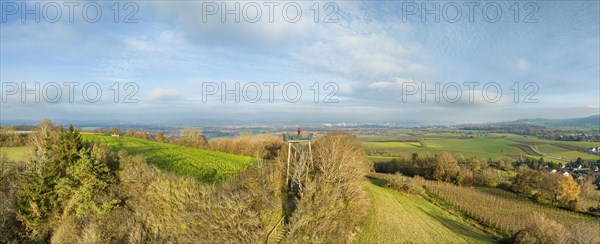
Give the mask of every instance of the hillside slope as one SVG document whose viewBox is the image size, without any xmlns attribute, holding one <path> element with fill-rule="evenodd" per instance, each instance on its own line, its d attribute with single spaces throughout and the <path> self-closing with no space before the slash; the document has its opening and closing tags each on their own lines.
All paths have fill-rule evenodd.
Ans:
<svg viewBox="0 0 600 244">
<path fill-rule="evenodd" d="M 253 158 L 249 157 L 230 154 L 215 151 L 203 150 L 170 144 L 128 137 L 113 137 L 105 135 L 91 134 L 82 134 L 83 139 L 87 141 L 96 141 L 107 145 L 117 150 L 124 150 L 133 155 L 142 154 L 146 156 L 149 163 L 157 165 L 159 168 L 176 173 L 175 174 L 192 176 L 204 182 L 222 182 L 239 171 L 247 168 L 252 165 Z"/>
<path fill-rule="evenodd" d="M 372 184 L 367 185 L 371 198 L 371 210 L 362 231 L 357 238 L 357 243 L 404 243 L 408 242 L 415 243 L 490 243 L 494 241 L 491 238 L 477 230 L 471 227 L 459 219 L 449 214 L 440 208 L 419 197 L 398 192 L 393 190 L 380 187 Z"/>
<path fill-rule="evenodd" d="M 565 119 L 546 119 L 542 118 L 530 119 L 522 119 L 509 122 L 503 122 L 509 124 L 527 124 L 531 125 L 552 126 L 562 126 L 577 127 L 598 128 L 600 125 L 600 115 L 593 115 L 588 117 Z"/>
</svg>

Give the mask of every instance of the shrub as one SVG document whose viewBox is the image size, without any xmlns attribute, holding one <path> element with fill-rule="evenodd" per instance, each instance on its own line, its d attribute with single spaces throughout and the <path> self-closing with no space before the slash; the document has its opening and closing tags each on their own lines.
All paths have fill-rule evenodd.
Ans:
<svg viewBox="0 0 600 244">
<path fill-rule="evenodd" d="M 579 185 L 575 182 L 571 176 L 564 176 L 564 175 L 559 178 L 554 191 L 555 196 L 554 200 L 559 204 L 564 206 L 568 206 L 574 208 L 581 191 Z"/>
<path fill-rule="evenodd" d="M 65 217 L 58 223 L 52 238 L 52 242 L 115 243 L 152 243 L 161 242 L 194 243 L 200 241 L 204 243 L 260 243 L 272 226 L 272 220 L 280 216 L 281 202 L 279 184 L 281 180 L 281 168 L 274 164 L 264 164 L 259 167 L 242 172 L 223 185 L 213 185 L 203 184 L 192 178 L 187 178 L 161 171 L 152 165 L 148 165 L 142 156 L 128 156 L 124 153 L 119 153 L 121 167 L 118 174 L 121 183 L 113 188 L 111 192 L 123 198 L 123 206 L 114 209 L 106 214 L 77 219 L 73 215 Z"/>
<path fill-rule="evenodd" d="M 595 186 L 594 182 L 596 178 L 593 174 L 587 177 L 580 183 L 581 187 L 581 193 L 577 202 L 577 210 L 586 212 L 584 211 L 596 212 L 596 213 L 600 212 L 600 191 L 596 190 L 596 186 Z"/>
<path fill-rule="evenodd" d="M 458 162 L 453 156 L 446 152 L 444 152 L 439 155 L 435 156 L 434 170 L 433 174 L 433 178 L 439 181 L 454 182 L 460 171 L 460 166 L 459 168 Z"/>
<path fill-rule="evenodd" d="M 208 143 L 208 142 L 205 136 L 196 128 L 185 128 L 180 131 L 180 137 L 173 140 L 172 142 L 175 144 L 183 146 L 203 149 L 207 147 Z"/>
<path fill-rule="evenodd" d="M 277 158 L 282 150 L 285 146 L 285 144 L 280 138 L 272 136 L 262 136 L 258 137 L 242 136 L 232 138 L 222 139 L 210 142 L 210 149 L 235 154 L 270 160 Z"/>
<path fill-rule="evenodd" d="M 425 190 L 423 187 L 427 181 L 425 179 L 419 176 L 410 177 L 404 176 L 401 174 L 397 173 L 393 175 L 389 174 L 375 173 L 368 173 L 370 178 L 382 179 L 388 182 L 385 186 L 401 192 L 415 195 L 426 196 Z"/>
<path fill-rule="evenodd" d="M 533 219 L 533 224 L 526 228 L 516 233 L 514 237 L 514 243 L 567 243 L 571 237 L 571 233 L 562 225 L 553 220 L 547 218 L 542 214 L 534 214 Z"/>
<path fill-rule="evenodd" d="M 480 172 L 481 180 L 480 179 L 481 184 L 486 186 L 489 187 L 495 187 L 499 184 L 502 179 L 502 178 L 499 173 L 498 170 L 487 168 L 489 169 L 485 169 Z"/>
<path fill-rule="evenodd" d="M 287 241 L 294 243 L 337 243 L 350 241 L 357 228 L 366 215 L 368 206 L 368 197 L 364 188 L 364 178 L 369 171 L 370 163 L 360 145 L 353 136 L 343 133 L 333 133 L 317 138 L 314 144 L 314 167 L 309 171 L 314 173 L 312 178 L 304 187 L 304 193 L 297 203 L 297 208 L 292 215 Z"/>
<path fill-rule="evenodd" d="M 0 243 L 10 243 L 11 241 L 18 242 L 23 242 L 20 238 L 19 234 L 23 231 L 23 227 L 19 223 L 16 218 L 16 198 L 14 185 L 16 181 L 16 175 L 20 174 L 22 169 L 20 163 L 10 162 L 6 156 L 7 155 L 0 155 L 0 234 Z"/>
<path fill-rule="evenodd" d="M 28 134 L 24 133 L 20 133 L 13 128 L 11 127 L 0 127 L 0 147 L 18 147 L 25 146 L 27 142 L 28 136 Z"/>
<path fill-rule="evenodd" d="M 572 229 L 571 233 L 572 233 L 570 242 L 573 243 L 581 244 L 592 243 L 600 243 L 600 233 L 597 228 L 591 227 L 586 225 L 582 223 L 578 223 Z"/>
</svg>

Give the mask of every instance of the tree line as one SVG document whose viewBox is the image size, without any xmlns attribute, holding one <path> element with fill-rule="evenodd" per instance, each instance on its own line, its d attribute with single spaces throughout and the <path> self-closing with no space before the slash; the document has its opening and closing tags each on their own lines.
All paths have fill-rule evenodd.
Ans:
<svg viewBox="0 0 600 244">
<path fill-rule="evenodd" d="M 422 155 L 414 153 L 409 157 L 399 157 L 386 162 L 378 162 L 374 163 L 375 172 L 388 173 L 400 173 L 411 177 L 418 176 L 433 180 L 452 183 L 457 185 L 494 187 L 516 192 L 524 195 L 538 202 L 554 206 L 585 212 L 596 212 L 600 204 L 590 204 L 589 199 L 596 199 L 596 192 L 593 183 L 594 175 L 590 175 L 578 183 L 574 180 L 572 176 L 549 172 L 548 166 L 556 167 L 552 162 L 545 162 L 542 157 L 540 160 L 522 159 L 516 162 L 508 162 L 503 160 L 495 161 L 490 159 L 484 160 L 473 157 L 466 158 L 461 155 L 454 155 L 445 152 L 435 155 L 428 154 Z M 511 179 L 507 174 L 516 170 L 516 176 Z"/>
<path fill-rule="evenodd" d="M 544 139 L 566 141 L 600 141 L 600 130 L 596 129 L 586 130 L 575 130 L 569 131 L 558 129 L 550 129 L 544 126 L 522 124 L 514 125 L 493 124 L 491 125 L 476 125 L 459 127 L 459 130 L 476 131 L 484 131 L 496 133 L 510 133 L 522 135 L 529 135 L 538 137 Z"/>
</svg>

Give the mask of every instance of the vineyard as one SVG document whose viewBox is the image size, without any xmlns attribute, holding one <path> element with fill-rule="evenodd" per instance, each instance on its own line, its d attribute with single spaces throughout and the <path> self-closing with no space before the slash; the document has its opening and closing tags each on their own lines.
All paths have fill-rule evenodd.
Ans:
<svg viewBox="0 0 600 244">
<path fill-rule="evenodd" d="M 595 231 L 600 229 L 600 219 L 594 218 L 564 210 L 543 206 L 533 202 L 516 194 L 493 188 L 478 188 L 462 187 L 446 183 L 427 181 L 426 188 L 436 196 L 442 199 L 470 217 L 486 225 L 502 232 L 508 235 L 512 235 L 518 231 L 531 225 L 535 213 L 541 214 L 561 224 L 571 231 L 574 232 L 585 230 Z"/>
<path fill-rule="evenodd" d="M 253 159 L 250 157 L 241 156 L 219 152 L 198 149 L 151 141 L 128 137 L 113 137 L 104 135 L 92 134 L 82 134 L 83 139 L 87 141 L 95 141 L 109 146 L 118 151 L 124 150 L 131 154 L 142 154 L 146 156 L 149 163 L 157 165 L 160 168 L 177 174 L 191 176 L 205 182 L 222 182 L 241 170 L 245 169 L 252 165 Z"/>
</svg>

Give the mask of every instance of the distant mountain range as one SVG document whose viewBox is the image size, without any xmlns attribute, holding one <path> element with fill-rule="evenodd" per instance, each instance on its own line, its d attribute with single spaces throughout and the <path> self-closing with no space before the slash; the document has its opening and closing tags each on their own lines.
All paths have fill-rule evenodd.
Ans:
<svg viewBox="0 0 600 244">
<path fill-rule="evenodd" d="M 562 119 L 547 119 L 543 118 L 527 119 L 521 119 L 513 121 L 505 122 L 501 122 L 504 124 L 525 124 L 529 125 L 550 126 L 560 126 L 579 127 L 583 127 L 596 128 L 600 129 L 600 115 L 592 115 L 592 116 L 580 118 Z"/>
</svg>

